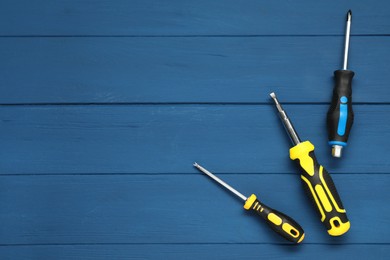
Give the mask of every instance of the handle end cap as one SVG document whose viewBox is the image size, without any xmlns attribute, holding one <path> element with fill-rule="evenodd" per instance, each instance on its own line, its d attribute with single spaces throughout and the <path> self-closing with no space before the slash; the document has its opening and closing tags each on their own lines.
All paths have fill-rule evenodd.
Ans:
<svg viewBox="0 0 390 260">
<path fill-rule="evenodd" d="M 331 229 L 328 230 L 328 234 L 332 236 L 340 236 L 346 233 L 350 228 L 350 222 L 348 221 L 344 223 L 342 223 L 338 217 L 335 217 L 330 220 L 331 227 L 332 225 Z"/>
<path fill-rule="evenodd" d="M 301 238 L 297 241 L 298 244 L 302 242 L 304 240 L 305 234 L 302 234 Z"/>
</svg>

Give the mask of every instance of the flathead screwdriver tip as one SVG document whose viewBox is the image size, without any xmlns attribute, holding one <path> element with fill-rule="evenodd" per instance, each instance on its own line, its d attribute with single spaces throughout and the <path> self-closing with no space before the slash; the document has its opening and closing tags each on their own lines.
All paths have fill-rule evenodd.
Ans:
<svg viewBox="0 0 390 260">
<path fill-rule="evenodd" d="M 350 9 L 347 14 L 347 21 L 351 21 L 352 17 L 352 12 Z"/>
<path fill-rule="evenodd" d="M 281 112 L 283 110 L 279 103 L 279 102 L 276 96 L 275 92 L 271 92 L 273 93 L 270 93 L 270 95 L 274 102 L 279 112 Z"/>
</svg>

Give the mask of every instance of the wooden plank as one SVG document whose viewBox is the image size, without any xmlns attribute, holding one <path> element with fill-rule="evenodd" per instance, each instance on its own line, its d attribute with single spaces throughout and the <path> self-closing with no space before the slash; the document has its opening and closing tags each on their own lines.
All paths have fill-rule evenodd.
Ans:
<svg viewBox="0 0 390 260">
<path fill-rule="evenodd" d="M 184 243 L 289 243 L 270 230 L 268 226 L 255 216 L 244 210 L 242 201 L 203 175 L 198 173 L 190 175 L 183 174 L 167 175 L 128 175 L 86 176 L 80 175 L 58 176 L 1 176 L 0 188 L 1 194 L 1 205 L 0 219 L 1 223 L 0 244 L 7 245 L 30 244 L 92 244 L 129 243 L 133 244 L 146 243 Z M 305 230 L 305 243 L 343 244 L 368 243 L 389 243 L 390 225 L 389 220 L 390 208 L 386 203 L 390 178 L 389 174 L 334 175 L 334 179 L 339 188 L 339 193 L 348 212 L 351 223 L 351 229 L 347 235 L 342 237 L 330 237 L 323 226 L 305 194 L 298 177 L 293 175 L 277 174 L 255 175 L 238 174 L 234 175 L 219 175 L 244 193 L 250 195 L 253 191 L 267 204 L 289 214 L 301 224 Z"/>
<path fill-rule="evenodd" d="M 190 244 L 188 245 L 72 245 L 68 246 L 64 245 L 54 246 L 32 246 L 4 247 L 0 248 L 0 255 L 4 260 L 13 259 L 30 259 L 32 256 L 43 259 L 56 259 L 60 260 L 65 259 L 69 260 L 76 259 L 173 259 L 186 259 L 190 260 L 207 259 L 257 259 L 261 258 L 274 259 L 345 259 L 352 257 L 355 259 L 387 259 L 390 252 L 390 245 L 313 245 L 303 244 L 298 247 L 282 245 L 244 244 L 204 245 L 196 245 Z"/>
<path fill-rule="evenodd" d="M 273 91 L 283 92 L 286 102 L 330 102 L 333 85 L 333 71 L 341 67 L 343 43 L 343 37 L 254 37 L 158 38 L 0 38 L 1 49 L 0 104 L 39 103 L 132 103 L 155 102 L 267 102 L 267 95 L 261 94 Z M 354 101 L 376 103 L 390 102 L 389 74 L 387 70 L 390 56 L 390 37 L 352 37 L 349 66 L 358 73 L 354 79 Z"/>
<path fill-rule="evenodd" d="M 190 166 L 196 160 L 207 165 L 218 173 L 296 173 L 296 166 L 289 158 L 289 148 L 291 144 L 285 132 L 274 107 L 269 100 L 270 105 L 152 105 L 114 106 L 110 105 L 96 106 L 4 106 L 0 108 L 1 174 L 124 173 L 192 173 L 197 171 Z M 355 105 L 356 121 L 342 160 L 331 158 L 325 126 L 325 119 L 328 105 L 286 105 L 285 108 L 303 140 L 310 139 L 316 147 L 317 158 L 333 173 L 389 173 L 387 150 L 390 145 L 389 113 L 390 105 Z M 282 102 L 286 96 L 279 92 L 279 97 Z"/>
<path fill-rule="evenodd" d="M 390 5 L 387 1 L 368 2 L 363 0 L 356 1 L 336 0 L 316 2 L 304 1 L 295 1 L 289 4 L 282 0 L 268 1 L 258 1 L 254 0 L 240 1 L 231 0 L 215 1 L 172 0 L 168 2 L 163 2 L 155 0 L 146 0 L 128 1 L 124 0 L 107 2 L 103 0 L 97 1 L 81 0 L 48 2 L 43 0 L 33 1 L 13 1 L 7 0 L 1 2 L 0 15 L 0 35 L 189 35 L 238 35 L 259 34 L 264 35 L 297 34 L 304 35 L 343 34 L 346 11 L 351 8 L 354 12 L 352 32 L 356 34 L 389 34 L 390 22 L 390 16 L 388 12 Z"/>
</svg>

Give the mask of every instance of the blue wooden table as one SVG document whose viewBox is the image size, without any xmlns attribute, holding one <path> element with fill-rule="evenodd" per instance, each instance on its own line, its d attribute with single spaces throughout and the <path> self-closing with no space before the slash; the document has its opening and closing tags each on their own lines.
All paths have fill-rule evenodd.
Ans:
<svg viewBox="0 0 390 260">
<path fill-rule="evenodd" d="M 51 1 L 3 0 L 0 7 L 0 259 L 313 259 L 388 259 L 390 239 L 390 162 L 389 158 L 390 138 L 390 1 L 332 1 L 188 0 L 156 1 L 152 0 L 122 1 L 85 0 Z M 344 237 L 329 237 L 302 190 L 298 172 L 288 157 L 289 141 L 267 94 L 275 90 L 302 138 L 310 139 L 316 146 L 317 156 L 332 174 L 350 218 L 352 228 Z M 342 160 L 331 159 L 325 126 L 325 119 L 333 85 L 333 71 L 341 67 L 344 39 L 345 13 L 352 8 L 353 18 L 349 66 L 355 72 L 354 91 L 355 124 Z M 302 245 L 294 246 L 283 240 L 243 209 L 240 201 L 191 167 L 194 161 L 199 162 L 247 195 L 253 192 L 274 207 L 293 216 L 305 229 L 306 237 Z"/>
</svg>

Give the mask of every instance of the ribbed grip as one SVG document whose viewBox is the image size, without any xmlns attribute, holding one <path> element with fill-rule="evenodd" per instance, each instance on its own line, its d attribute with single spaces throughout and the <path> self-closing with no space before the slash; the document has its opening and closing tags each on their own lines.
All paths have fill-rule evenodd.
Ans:
<svg viewBox="0 0 390 260">
<path fill-rule="evenodd" d="M 327 171 L 318 163 L 314 153 L 314 147 L 308 140 L 297 145 L 290 149 L 290 157 L 292 160 L 296 160 L 301 170 L 301 178 L 307 194 L 313 203 L 323 222 L 328 231 L 329 235 L 334 236 L 338 236 L 342 235 L 348 231 L 350 227 L 350 223 L 347 217 L 347 215 L 333 181 Z"/>
</svg>

